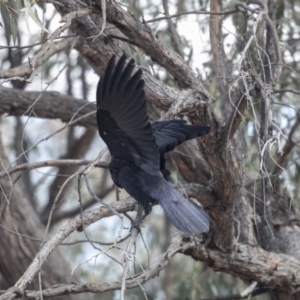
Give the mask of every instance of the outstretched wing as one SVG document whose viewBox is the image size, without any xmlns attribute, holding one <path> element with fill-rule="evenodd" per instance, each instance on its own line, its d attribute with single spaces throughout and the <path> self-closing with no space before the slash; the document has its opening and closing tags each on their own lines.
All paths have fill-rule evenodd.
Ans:
<svg viewBox="0 0 300 300">
<path fill-rule="evenodd" d="M 184 120 L 169 120 L 167 121 L 160 121 L 152 123 L 153 132 L 160 154 L 163 155 L 167 152 L 171 151 L 177 146 L 183 143 L 188 140 L 201 136 L 208 134 L 211 128 L 207 126 L 194 125 L 190 125 Z"/>
<path fill-rule="evenodd" d="M 135 66 L 133 58 L 126 64 L 127 55 L 122 55 L 116 65 L 115 60 L 115 55 L 111 58 L 104 74 L 99 81 L 97 89 L 97 121 L 100 134 L 103 139 L 106 143 L 113 157 L 123 159 L 130 152 L 135 164 L 147 172 L 153 174 L 159 171 L 159 154 L 155 139 L 148 118 L 146 104 L 144 97 L 144 81 L 141 79 L 142 73 L 141 69 L 132 75 L 133 70 Z"/>
<path fill-rule="evenodd" d="M 210 132 L 210 127 L 206 126 L 194 125 L 190 125 L 184 120 L 170 120 L 168 121 L 160 121 L 152 123 L 152 127 L 154 136 L 159 149 L 160 157 L 160 170 L 163 174 L 165 179 L 169 180 L 170 173 L 165 167 L 165 160 L 164 156 L 166 152 L 172 151 L 175 147 L 183 143 L 188 140 L 193 139 L 200 136 L 205 135 Z"/>
</svg>

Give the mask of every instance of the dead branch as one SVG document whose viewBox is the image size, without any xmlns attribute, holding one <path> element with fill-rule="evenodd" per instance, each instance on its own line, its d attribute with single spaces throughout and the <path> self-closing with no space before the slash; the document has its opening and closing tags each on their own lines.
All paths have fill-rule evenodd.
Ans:
<svg viewBox="0 0 300 300">
<path fill-rule="evenodd" d="M 54 44 L 54 40 L 62 34 L 65 30 L 71 26 L 72 21 L 76 18 L 81 18 L 92 13 L 98 12 L 97 10 L 92 8 L 85 8 L 79 11 L 71 12 L 64 16 L 60 21 L 66 23 L 57 29 L 51 34 L 46 43 L 43 44 L 41 50 L 30 59 L 28 63 L 10 70 L 0 72 L 0 78 L 7 78 L 10 80 L 16 79 L 21 80 L 24 76 L 23 80 L 27 80 L 30 81 L 34 71 L 37 67 L 41 65 L 50 57 L 54 54 L 65 48 L 73 43 L 72 39 L 68 40 L 68 39 L 55 43 Z"/>
<path fill-rule="evenodd" d="M 274 46 L 275 53 L 276 57 L 276 68 L 273 75 L 272 85 L 275 86 L 275 85 L 278 81 L 280 77 L 282 69 L 282 57 L 280 49 L 279 39 L 277 33 L 274 22 L 271 19 L 268 14 L 268 9 L 267 4 L 260 0 L 250 0 L 248 4 L 254 4 L 259 5 L 263 12 L 263 18 L 267 25 L 269 30 L 270 35 L 271 35 Z"/>
<path fill-rule="evenodd" d="M 78 207 L 65 211 L 61 211 L 57 213 L 54 214 L 52 218 L 52 223 L 55 223 L 64 219 L 71 218 L 75 217 L 75 216 L 79 215 L 81 210 L 85 211 L 85 210 L 89 208 L 96 203 L 95 199 L 94 198 L 90 198 L 90 199 L 85 201 L 82 205 L 82 207 Z M 103 198 L 115 189 L 113 185 L 111 187 L 105 190 L 100 192 L 99 198 Z M 47 221 L 47 220 L 43 220 L 45 224 Z M 101 243 L 104 244 L 106 243 Z"/>
<path fill-rule="evenodd" d="M 244 117 L 244 113 L 247 107 L 247 99 L 246 95 L 242 95 L 242 96 L 235 105 L 226 125 L 223 134 L 223 138 L 227 140 L 228 141 L 230 141 L 238 129 Z"/>
<path fill-rule="evenodd" d="M 30 116 L 29 108 L 34 104 L 35 117 L 54 119 L 60 119 L 65 122 L 68 122 L 73 119 L 75 114 L 77 118 L 97 111 L 94 103 L 89 103 L 85 100 L 77 99 L 73 97 L 55 92 L 44 92 L 38 102 L 35 100 L 40 96 L 41 92 L 32 92 L 2 87 L 0 85 L 0 114 L 5 114 L 17 116 L 27 115 Z M 95 116 L 89 115 L 75 124 L 87 127 L 95 127 L 96 123 Z"/>
<path fill-rule="evenodd" d="M 181 42 L 180 41 L 180 37 L 175 26 L 170 18 L 169 9 L 169 5 L 167 0 L 162 0 L 163 5 L 164 9 L 164 13 L 165 13 L 168 26 L 168 30 L 170 34 L 175 51 L 180 55 L 182 59 L 184 59 L 184 55 Z"/>
<path fill-rule="evenodd" d="M 258 286 L 262 288 L 275 289 L 292 293 L 298 291 L 300 282 L 300 276 L 298 271 L 300 267 L 300 262 L 293 257 L 282 254 L 278 254 L 264 250 L 260 247 L 242 244 L 237 244 L 234 251 L 230 254 L 224 254 L 217 250 L 206 249 L 199 240 L 193 239 L 194 243 L 196 243 L 183 253 L 189 255 L 197 260 L 203 261 L 207 261 L 209 266 L 213 268 L 216 271 L 225 272 L 238 277 L 248 282 L 257 281 Z"/>
<path fill-rule="evenodd" d="M 274 184 L 276 180 L 281 173 L 282 173 L 283 169 L 286 165 L 286 159 L 295 145 L 295 143 L 293 139 L 294 134 L 300 123 L 300 117 L 299 114 L 289 133 L 285 145 L 283 146 L 281 155 L 279 155 L 274 166 L 273 170 L 271 174 L 273 175 L 272 179 L 271 179 Z"/>
<path fill-rule="evenodd" d="M 137 275 L 133 278 L 126 279 L 126 288 L 129 289 L 144 283 L 155 276 L 167 265 L 169 261 L 176 253 L 180 252 L 190 256 L 197 260 L 205 261 L 216 271 L 220 271 L 228 273 L 241 278 L 246 281 L 256 281 L 260 288 L 275 289 L 292 292 L 297 291 L 300 283 L 300 262 L 294 258 L 286 255 L 268 252 L 258 247 L 249 245 L 237 244 L 234 251 L 230 254 L 225 254 L 218 250 L 214 250 L 206 248 L 199 239 L 183 235 L 176 234 L 173 238 L 167 252 L 154 264 L 147 269 L 142 273 Z M 122 282 L 109 282 L 111 283 L 95 284 L 91 283 L 81 284 L 61 285 L 48 289 L 42 291 L 45 298 L 54 297 L 68 294 L 87 293 L 85 292 L 100 293 L 114 290 L 118 290 L 122 287 Z M 70 232 L 75 230 L 77 226 L 81 225 L 80 219 L 76 218 L 70 222 L 46 244 L 42 250 L 43 260 L 47 254 L 48 256 L 54 244 L 59 240 L 63 240 Z M 109 214 L 108 208 L 101 208 L 84 214 L 84 222 L 89 225 L 97 219 L 105 216 L 104 210 Z M 120 212 L 126 210 L 126 204 L 130 210 L 131 205 L 129 200 L 124 200 L 113 206 Z M 27 290 L 25 294 L 28 299 L 36 298 L 39 292 Z M 20 291 L 24 290 L 21 280 L 15 285 Z M 26 272 L 27 278 L 32 274 L 28 271 L 35 268 L 33 263 Z M 0 298 L 2 300 L 7 299 L 4 293 Z"/>
<path fill-rule="evenodd" d="M 38 162 L 28 163 L 21 164 L 6 170 L 0 172 L 0 178 L 10 175 L 16 172 L 23 171 L 27 171 L 40 168 L 47 167 L 51 167 L 72 166 L 79 166 L 88 165 L 92 163 L 94 161 L 88 160 L 87 160 L 65 159 L 62 159 L 58 160 L 50 160 Z M 95 167 L 101 168 L 108 169 L 108 163 L 102 162 L 100 162 L 95 165 Z"/>
<path fill-rule="evenodd" d="M 169 263 L 172 257 L 177 253 L 181 251 L 185 251 L 189 245 L 182 242 L 181 235 L 176 235 L 172 240 L 166 252 L 160 257 L 158 261 L 153 264 L 143 272 L 131 278 L 126 279 L 126 288 L 129 289 L 136 287 L 144 283 L 157 276 L 159 272 L 165 268 Z M 63 285 L 59 285 L 49 289 L 43 290 L 43 297 L 47 298 L 54 297 L 71 294 L 86 293 L 86 292 L 97 293 L 101 293 L 109 291 L 117 290 L 121 290 L 122 282 L 108 282 L 100 284 L 95 283 L 77 284 Z M 26 291 L 26 295 L 27 299 L 36 299 L 37 296 L 39 296 L 39 291 Z M 1 300 L 8 299 L 3 297 L 5 294 L 0 297 Z M 11 292 L 17 292 L 15 290 Z"/>
<path fill-rule="evenodd" d="M 232 14 L 238 12 L 238 10 L 236 9 L 230 9 L 232 10 L 227 10 L 219 12 L 220 11 L 208 11 L 196 10 L 184 12 L 179 13 L 163 17 L 160 17 L 145 21 L 146 23 L 150 23 L 157 22 L 163 20 L 168 20 L 173 18 L 177 18 L 182 16 L 194 14 L 197 15 L 227 15 Z"/>
<path fill-rule="evenodd" d="M 42 220 L 46 220 L 53 205 L 53 201 L 58 193 L 59 189 L 64 183 L 67 177 L 73 174 L 78 170 L 78 166 L 74 165 L 61 165 L 57 171 L 57 174 L 64 174 L 64 176 L 56 176 L 49 188 L 49 194 L 48 201 L 41 213 Z M 95 135 L 95 130 L 86 129 L 83 135 L 74 141 L 73 145 L 68 149 L 67 153 L 62 155 L 62 159 L 68 158 L 72 160 L 79 157 L 84 157 L 86 152 L 89 148 L 89 145 L 94 141 Z M 64 199 L 67 194 L 71 186 L 72 185 L 68 184 L 62 193 L 59 199 Z M 56 214 L 60 210 L 60 206 L 56 210 Z"/>
<path fill-rule="evenodd" d="M 105 207 L 102 207 L 83 214 L 82 220 L 79 216 L 70 221 L 57 232 L 43 247 L 40 251 L 39 255 L 37 255 L 21 278 L 18 281 L 15 286 L 20 288 L 25 289 L 28 284 L 36 275 L 39 269 L 39 263 L 43 264 L 51 253 L 55 250 L 62 241 L 74 231 L 84 225 L 86 227 L 95 222 L 103 218 L 111 216 L 114 214 L 110 208 Z M 135 202 L 132 198 L 130 198 L 111 204 L 112 208 L 119 213 L 123 213 L 127 211 L 131 211 L 134 210 Z"/>
<path fill-rule="evenodd" d="M 46 49 L 48 50 L 44 52 L 43 55 L 38 55 L 34 60 L 30 60 L 27 62 L 17 67 L 5 70 L 6 69 L 1 69 L 0 72 L 0 78 L 7 79 L 9 79 L 4 81 L 7 81 L 14 80 L 14 79 L 30 81 L 30 77 L 34 69 L 38 68 L 40 66 L 51 57 L 64 49 L 66 49 L 70 48 L 73 42 L 73 39 L 69 38 L 68 39 L 64 39 L 58 42 L 52 43 L 50 47 Z M 34 61 L 34 66 L 32 65 L 33 63 Z"/>
<path fill-rule="evenodd" d="M 300 95 L 300 91 L 299 90 L 291 89 L 274 89 L 273 91 L 274 95 L 276 93 L 284 93 L 288 92 L 293 93 L 299 95 Z"/>
<path fill-rule="evenodd" d="M 132 14 L 126 11 L 115 1 L 107 1 L 107 19 L 122 31 L 122 33 L 135 42 L 138 46 L 142 48 L 156 61 L 173 75 L 181 88 L 190 88 L 192 87 L 202 91 L 205 95 L 207 93 L 201 82 L 198 81 L 191 70 L 179 56 L 173 51 L 164 46 L 155 36 L 149 27 L 135 19 Z M 101 8 L 100 0 L 96 0 L 96 4 Z"/>
</svg>

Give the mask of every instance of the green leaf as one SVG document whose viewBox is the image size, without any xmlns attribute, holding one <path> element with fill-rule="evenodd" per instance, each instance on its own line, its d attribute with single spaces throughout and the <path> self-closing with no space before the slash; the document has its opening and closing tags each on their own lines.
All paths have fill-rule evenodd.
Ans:
<svg viewBox="0 0 300 300">
<path fill-rule="evenodd" d="M 37 12 L 36 8 L 32 9 L 31 4 L 29 0 L 24 0 L 25 7 L 20 10 L 25 12 L 25 18 L 27 25 L 28 31 L 29 29 L 29 25 L 28 21 L 30 17 L 36 24 L 37 25 L 45 31 L 48 32 L 48 31 L 43 25 L 43 24 L 40 19 Z"/>
<path fill-rule="evenodd" d="M 48 33 L 48 31 L 43 25 L 43 24 L 38 15 L 38 12 L 36 8 L 34 8 L 34 14 L 35 18 L 31 16 L 34 21 L 35 21 L 37 25 L 40 25 L 40 29 L 41 28 Z"/>
<path fill-rule="evenodd" d="M 10 23 L 11 33 L 13 40 L 14 45 L 16 44 L 18 33 L 18 29 L 16 21 L 13 15 L 10 15 Z"/>
<path fill-rule="evenodd" d="M 7 7 L 4 3 L 0 3 L 0 10 L 4 24 L 5 29 L 5 33 L 8 40 L 10 39 L 11 34 L 10 19 L 10 15 L 8 11 Z"/>
</svg>

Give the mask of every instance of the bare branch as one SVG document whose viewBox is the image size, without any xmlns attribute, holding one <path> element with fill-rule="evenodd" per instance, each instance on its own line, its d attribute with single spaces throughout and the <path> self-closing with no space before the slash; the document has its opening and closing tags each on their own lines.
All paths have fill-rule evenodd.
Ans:
<svg viewBox="0 0 300 300">
<path fill-rule="evenodd" d="M 241 278 L 246 281 L 256 281 L 260 287 L 270 289 L 279 289 L 283 291 L 296 292 L 300 283 L 300 263 L 295 258 L 288 256 L 265 251 L 259 247 L 241 244 L 235 245 L 235 251 L 230 254 L 225 254 L 218 250 L 209 249 L 204 246 L 201 241 L 196 238 L 184 235 L 182 236 L 177 234 L 173 239 L 166 253 L 157 262 L 140 274 L 133 278 L 126 279 L 126 288 L 129 289 L 144 283 L 155 276 L 162 269 L 167 265 L 169 261 L 176 253 L 180 252 L 190 256 L 197 260 L 208 262 L 215 271 L 220 271 L 228 273 Z M 60 295 L 82 293 L 87 292 L 98 293 L 120 289 L 122 284 L 121 282 L 109 282 L 111 283 L 95 284 L 90 283 L 84 284 L 74 284 L 57 286 L 49 289 L 43 290 L 43 297 L 54 297 Z M 71 221 L 54 236 L 44 247 L 41 252 L 43 259 L 48 255 L 55 243 L 59 240 L 63 240 L 72 231 L 81 225 L 80 219 L 78 218 Z M 84 213 L 84 223 L 89 224 L 95 220 L 95 214 L 97 215 L 96 219 L 103 217 L 106 209 L 106 216 L 110 213 L 109 209 L 103 207 L 88 213 Z M 113 206 L 120 212 L 125 208 L 127 200 L 124 200 Z M 26 291 L 26 295 L 30 299 L 37 296 L 38 291 Z M 25 277 L 23 276 L 23 281 L 19 281 L 16 286 L 22 293 Z M 26 272 L 27 278 L 32 274 L 28 270 L 34 271 L 34 262 Z M 5 294 L 0 297 L 1 300 L 7 299 Z M 127 205 L 131 206 L 129 201 Z"/>
<path fill-rule="evenodd" d="M 206 93 L 205 89 L 182 59 L 174 52 L 166 47 L 159 41 L 148 27 L 137 20 L 128 12 L 123 9 L 117 2 L 111 1 L 107 1 L 107 19 L 116 26 L 130 39 L 135 42 L 138 46 L 142 48 L 156 61 L 162 66 L 166 68 L 175 78 L 180 86 L 183 88 L 196 88 Z M 101 8 L 100 0 L 96 0 L 96 4 Z"/>
<path fill-rule="evenodd" d="M 176 52 L 184 59 L 184 55 L 182 47 L 180 40 L 180 36 L 179 36 L 175 26 L 169 16 L 169 5 L 167 0 L 162 0 L 163 5 L 165 14 L 168 26 L 168 30 L 170 34 L 173 45 Z"/>
<path fill-rule="evenodd" d="M 65 22 L 65 24 L 54 31 L 48 39 L 48 41 L 43 45 L 41 50 L 31 58 L 28 64 L 24 64 L 20 67 L 17 67 L 13 69 L 1 72 L 0 73 L 0 78 L 12 78 L 18 77 L 19 81 L 23 76 L 24 79 L 29 81 L 33 74 L 33 72 L 37 67 L 41 65 L 50 57 L 54 54 L 65 48 L 73 43 L 73 39 L 69 40 L 68 39 L 55 43 L 53 43 L 55 39 L 67 29 L 71 26 L 72 21 L 76 18 L 81 18 L 92 13 L 98 12 L 96 9 L 86 8 L 81 10 L 70 13 L 62 17 L 61 22 Z"/>
<path fill-rule="evenodd" d="M 158 261 L 153 264 L 143 272 L 137 275 L 133 278 L 126 279 L 126 288 L 129 289 L 136 287 L 143 284 L 156 276 L 162 270 L 168 265 L 171 259 L 176 253 L 185 251 L 189 245 L 182 242 L 181 236 L 177 234 L 172 240 L 166 252 L 160 257 Z M 101 293 L 109 291 L 120 290 L 122 285 L 122 282 L 107 282 L 101 284 L 95 283 L 77 284 L 63 285 L 59 285 L 49 289 L 43 290 L 43 297 L 47 298 L 60 296 L 65 295 L 83 293 L 89 292 L 94 293 Z M 26 291 L 26 297 L 29 299 L 35 299 L 39 295 L 39 291 Z M 2 296 L 0 299 L 7 299 Z"/>
<path fill-rule="evenodd" d="M 38 102 L 35 100 L 42 94 L 39 92 L 32 92 L 2 87 L 0 85 L 0 114 L 6 114 L 17 116 L 22 116 L 23 114 L 31 116 L 30 112 L 28 110 L 35 102 L 34 107 L 35 116 L 41 118 L 60 119 L 65 122 L 68 122 L 73 119 L 74 115 L 78 118 L 87 114 L 96 112 L 96 108 L 94 103 L 88 103 L 87 101 L 78 99 L 67 95 L 60 94 L 56 92 L 44 92 Z M 87 127 L 96 127 L 96 121 L 95 117 L 91 115 L 77 122 L 76 124 Z"/>
<path fill-rule="evenodd" d="M 226 125 L 223 134 L 223 138 L 227 140 L 227 142 L 230 141 L 239 127 L 244 117 L 243 117 L 245 110 L 247 107 L 247 97 L 246 95 L 242 95 L 242 96 L 238 101 L 236 105 L 235 105 Z"/>
<path fill-rule="evenodd" d="M 162 20 L 166 20 L 183 16 L 188 15 L 194 15 L 192 14 L 199 15 L 227 15 L 235 13 L 239 12 L 238 11 L 237 9 L 231 9 L 233 10 L 220 11 L 222 12 L 216 11 L 204 11 L 196 10 L 178 13 L 173 15 L 162 17 L 160 17 L 145 21 L 146 23 L 150 23 L 157 22 Z"/>
<path fill-rule="evenodd" d="M 82 205 L 82 207 L 78 207 L 65 211 L 60 211 L 59 213 L 55 213 L 52 218 L 52 223 L 55 223 L 64 219 L 71 218 L 72 218 L 78 215 L 82 209 L 84 211 L 96 203 L 95 199 L 93 198 L 90 199 L 85 201 Z M 113 184 L 109 189 L 103 191 L 99 194 L 99 198 L 103 198 L 115 189 Z M 104 244 L 106 243 L 101 243 Z"/>
<path fill-rule="evenodd" d="M 258 288 L 249 293 L 244 295 L 241 293 L 242 294 L 238 294 L 227 296 L 222 297 L 206 298 L 202 298 L 198 300 L 239 300 L 248 299 L 251 297 L 253 297 L 267 293 L 270 290 L 266 289 Z"/>
<path fill-rule="evenodd" d="M 0 178 L 10 175 L 16 172 L 23 171 L 27 171 L 40 168 L 47 167 L 51 167 L 72 166 L 79 166 L 91 164 L 94 161 L 88 160 L 64 159 L 61 159 L 59 160 L 50 160 L 38 162 L 28 163 L 21 164 L 6 170 L 0 172 Z M 100 162 L 95 165 L 95 167 L 101 168 L 108 169 L 108 163 L 104 162 Z"/>
<path fill-rule="evenodd" d="M 4 46 L 0 45 L 0 50 L 5 49 L 20 49 L 18 50 L 24 49 L 31 48 L 35 46 L 41 45 L 47 42 L 50 39 L 46 39 L 39 42 L 33 44 L 22 46 L 15 45 L 11 46 Z M 65 39 L 74 37 L 78 36 L 76 34 L 72 34 L 70 35 L 66 35 L 57 37 L 53 40 L 61 39 Z"/>
<path fill-rule="evenodd" d="M 65 176 L 56 176 L 49 188 L 49 194 L 48 201 L 41 213 L 41 218 L 45 223 L 48 216 L 52 206 L 54 200 L 57 193 L 58 193 L 59 189 L 64 183 L 67 177 L 73 174 L 78 170 L 78 166 L 74 165 L 61 165 L 59 169 L 57 170 L 57 174 L 62 174 Z M 95 135 L 95 130 L 86 129 L 84 133 L 78 138 L 68 150 L 66 154 L 62 155 L 62 159 L 68 158 L 69 159 L 75 159 L 79 157 L 84 157 L 86 152 L 89 148 L 90 144 L 94 141 Z M 70 188 L 70 184 L 68 184 L 61 194 L 60 199 L 64 199 Z M 55 210 L 57 214 L 60 207 Z"/>
<path fill-rule="evenodd" d="M 276 57 L 276 65 L 277 67 L 274 72 L 272 83 L 274 87 L 276 83 L 277 83 L 280 77 L 282 69 L 282 57 L 280 49 L 279 39 L 277 33 L 274 22 L 271 19 L 268 14 L 268 9 L 267 4 L 260 0 L 250 0 L 248 4 L 255 4 L 260 6 L 263 11 L 263 17 L 268 27 L 270 35 L 271 35 L 274 46 L 274 49 Z"/>
<path fill-rule="evenodd" d="M 61 41 L 53 43 L 43 54 L 44 55 L 38 55 L 34 61 L 34 67 L 32 64 L 32 60 L 30 60 L 26 63 L 24 63 L 21 65 L 17 67 L 5 70 L 3 69 L 0 70 L 0 78 L 12 80 L 16 79 L 30 81 L 29 79 L 34 69 L 38 68 L 40 66 L 51 57 L 57 53 L 64 49 L 70 48 L 73 42 L 73 39 L 69 38 L 71 39 L 64 39 Z"/>
<path fill-rule="evenodd" d="M 183 253 L 189 255 L 197 260 L 209 262 L 209 265 L 216 271 L 226 272 L 227 273 L 240 278 L 248 282 L 257 281 L 258 286 L 262 288 L 279 289 L 282 291 L 293 292 L 297 292 L 300 281 L 300 276 L 297 270 L 300 270 L 300 262 L 293 257 L 266 251 L 259 247 L 242 244 L 236 244 L 234 252 L 228 255 L 216 250 L 209 249 L 204 247 L 199 240 L 194 239 L 195 244 Z"/>
<path fill-rule="evenodd" d="M 121 285 L 121 300 L 124 300 L 124 296 L 126 288 L 127 288 L 126 283 L 126 279 L 128 274 L 130 274 L 129 269 L 129 262 L 131 257 L 130 253 L 133 246 L 136 242 L 139 233 L 139 229 L 135 228 L 132 230 L 132 234 L 131 236 L 128 244 L 124 252 L 124 268 L 122 276 Z"/>
<path fill-rule="evenodd" d="M 274 88 L 273 93 L 284 93 L 288 92 L 293 93 L 299 95 L 300 95 L 300 90 L 290 89 L 275 89 Z"/>
<path fill-rule="evenodd" d="M 282 149 L 282 153 L 281 154 L 277 159 L 272 172 L 273 176 L 271 180 L 274 184 L 280 174 L 282 173 L 283 169 L 286 165 L 286 159 L 295 145 L 295 143 L 293 139 L 294 134 L 300 123 L 300 117 L 298 114 L 298 116 L 290 131 L 286 142 Z"/>
<path fill-rule="evenodd" d="M 99 220 L 114 215 L 111 209 L 103 206 L 88 212 L 84 213 L 82 217 L 82 222 L 80 216 L 75 218 L 69 222 L 64 226 L 45 244 L 26 271 L 16 284 L 16 286 L 24 290 L 30 281 L 31 282 L 37 273 L 39 269 L 39 264 L 43 264 L 51 253 L 55 250 L 62 241 L 74 231 L 84 225 L 86 227 L 95 222 Z M 135 202 L 132 198 L 130 198 L 111 204 L 112 208 L 119 213 L 125 213 L 123 212 L 134 210 Z"/>
</svg>

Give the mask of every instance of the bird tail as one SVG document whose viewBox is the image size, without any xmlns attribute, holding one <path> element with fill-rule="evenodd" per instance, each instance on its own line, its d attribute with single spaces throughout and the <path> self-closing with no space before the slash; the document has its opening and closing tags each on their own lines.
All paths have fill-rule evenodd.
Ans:
<svg viewBox="0 0 300 300">
<path fill-rule="evenodd" d="M 157 200 L 164 210 L 168 217 L 176 228 L 185 233 L 201 233 L 209 231 L 209 218 L 207 214 L 202 210 L 178 193 L 171 184 L 164 180 L 159 179 L 156 183 L 154 188 L 149 189 L 152 197 Z"/>
</svg>

